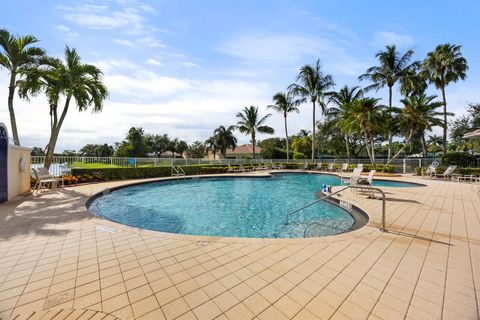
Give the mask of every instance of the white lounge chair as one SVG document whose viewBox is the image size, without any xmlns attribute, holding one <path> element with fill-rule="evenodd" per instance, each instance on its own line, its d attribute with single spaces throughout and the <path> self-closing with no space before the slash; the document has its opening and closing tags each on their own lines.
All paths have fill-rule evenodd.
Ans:
<svg viewBox="0 0 480 320">
<path fill-rule="evenodd" d="M 367 178 L 360 178 L 357 184 L 357 186 L 361 186 L 361 187 L 365 186 L 365 188 L 359 189 L 363 191 L 366 189 L 369 194 L 368 198 L 375 198 L 375 196 L 373 191 L 371 188 L 373 185 L 373 178 L 376 172 L 376 170 L 371 170 Z"/>
<path fill-rule="evenodd" d="M 44 188 L 48 188 L 55 189 L 58 187 L 58 183 L 61 182 L 63 187 L 63 177 L 56 177 L 50 174 L 49 170 L 48 169 L 43 167 L 42 167 L 31 169 L 33 170 L 36 181 L 35 185 L 34 186 L 34 190 L 38 191 Z"/>
<path fill-rule="evenodd" d="M 327 172 L 331 172 L 335 171 L 335 167 L 333 162 L 331 163 L 329 163 L 327 168 Z"/>
<path fill-rule="evenodd" d="M 340 173 L 347 172 L 348 170 L 348 163 L 343 163 L 342 166 L 339 171 Z"/>
<path fill-rule="evenodd" d="M 361 177 L 361 170 L 357 168 L 355 168 L 352 173 L 349 177 L 341 177 L 341 183 L 344 184 L 344 183 L 348 184 L 352 186 L 356 186 L 358 183 Z"/>
<path fill-rule="evenodd" d="M 302 168 L 304 170 L 309 170 L 309 166 L 308 162 L 305 162 Z"/>
<path fill-rule="evenodd" d="M 449 178 L 451 179 L 454 172 L 457 167 L 456 165 L 452 165 L 448 167 L 442 174 L 437 173 L 436 172 L 435 177 L 447 178 Z"/>
<path fill-rule="evenodd" d="M 429 165 L 427 169 L 425 170 L 422 169 L 422 177 L 434 177 L 436 174 L 436 170 L 437 166 L 433 165 Z"/>
<path fill-rule="evenodd" d="M 324 163 L 321 162 L 317 163 L 317 165 L 315 169 L 321 171 L 322 169 L 323 164 Z"/>
<path fill-rule="evenodd" d="M 363 168 L 364 164 L 362 163 L 358 163 L 356 168 L 358 168 L 363 171 Z"/>
</svg>

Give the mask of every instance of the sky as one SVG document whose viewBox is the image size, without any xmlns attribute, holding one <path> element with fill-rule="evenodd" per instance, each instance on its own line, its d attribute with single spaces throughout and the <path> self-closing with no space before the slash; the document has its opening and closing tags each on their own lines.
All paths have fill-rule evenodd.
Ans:
<svg viewBox="0 0 480 320">
<path fill-rule="evenodd" d="M 62 57 L 66 45 L 76 48 L 84 62 L 94 64 L 102 70 L 110 95 L 101 113 L 79 112 L 71 108 L 60 133 L 56 151 L 71 149 L 77 150 L 87 143 L 114 143 L 122 140 L 131 126 L 142 127 L 147 133 L 166 134 L 191 142 L 208 138 L 219 125 L 236 124 L 236 114 L 247 106 L 258 105 L 262 115 L 272 112 L 265 107 L 271 103 L 272 96 L 294 82 L 299 68 L 320 58 L 324 72 L 333 76 L 337 90 L 345 84 L 366 86 L 369 82 L 359 82 L 357 77 L 376 62 L 374 54 L 389 44 L 396 44 L 402 53 L 411 48 L 415 50 L 415 60 L 421 60 L 440 43 L 462 44 L 462 51 L 469 64 L 467 80 L 447 86 L 446 92 L 449 111 L 462 116 L 468 103 L 480 102 L 480 44 L 478 40 L 480 1 L 467 1 L 347 1 L 215 0 L 142 1 L 130 0 L 60 1 L 10 1 L 0 0 L 0 27 L 19 35 L 32 34 L 40 40 L 38 44 L 53 56 Z M 21 145 L 45 147 L 49 136 L 49 115 L 46 100 L 40 96 L 24 102 L 16 96 L 14 102 Z M 300 106 L 300 113 L 289 116 L 289 134 L 295 134 L 301 129 L 311 129 L 311 104 Z M 0 121 L 9 125 L 7 106 L 8 71 L 0 68 Z M 282 114 L 273 114 L 267 123 L 274 128 L 278 136 L 284 137 Z M 386 105 L 387 88 L 369 94 L 383 99 Z M 397 87 L 394 91 L 394 104 L 399 105 L 400 94 Z M 237 132 L 239 143 L 248 143 L 249 138 Z M 432 86 L 429 93 L 440 94 Z"/>
</svg>

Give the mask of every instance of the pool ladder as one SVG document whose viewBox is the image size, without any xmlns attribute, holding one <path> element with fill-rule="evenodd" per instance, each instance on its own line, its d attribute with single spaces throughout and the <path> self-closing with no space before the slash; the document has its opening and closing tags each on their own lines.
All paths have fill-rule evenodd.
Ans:
<svg viewBox="0 0 480 320">
<path fill-rule="evenodd" d="M 181 167 L 178 167 L 172 166 L 171 176 L 176 176 L 179 180 L 181 176 L 182 177 L 185 178 L 186 175 L 184 171 Z"/>
<path fill-rule="evenodd" d="M 382 189 L 374 187 L 356 186 L 346 186 L 346 187 L 324 196 L 302 207 L 290 212 L 286 214 L 285 219 L 285 225 L 287 225 L 291 222 L 289 220 L 290 216 L 326 199 L 338 194 L 348 189 L 369 189 L 369 191 L 379 191 L 382 196 L 381 201 L 382 199 L 382 210 L 381 225 L 380 230 L 384 232 L 386 231 L 386 199 L 384 191 Z M 316 222 L 311 222 L 313 223 L 308 224 L 304 232 L 304 237 L 306 233 L 308 228 Z"/>
</svg>

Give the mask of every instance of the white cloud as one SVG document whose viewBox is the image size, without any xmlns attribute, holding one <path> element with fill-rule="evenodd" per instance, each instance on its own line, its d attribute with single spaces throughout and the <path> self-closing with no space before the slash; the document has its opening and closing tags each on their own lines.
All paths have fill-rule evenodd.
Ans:
<svg viewBox="0 0 480 320">
<path fill-rule="evenodd" d="M 113 43 L 121 45 L 130 47 L 134 47 L 135 45 L 134 43 L 128 40 L 124 39 L 115 39 L 114 38 Z"/>
<path fill-rule="evenodd" d="M 192 62 L 183 62 L 182 64 L 185 66 L 190 67 L 197 68 L 201 67 L 197 64 Z"/>
<path fill-rule="evenodd" d="M 159 66 L 163 66 L 163 63 L 155 59 L 151 58 L 149 58 L 148 60 L 147 58 L 147 63 L 151 65 Z"/>
<path fill-rule="evenodd" d="M 136 41 L 137 43 L 146 45 L 150 47 L 153 47 L 166 48 L 166 45 L 164 44 L 158 39 L 152 36 L 146 36 L 141 38 Z"/>
<path fill-rule="evenodd" d="M 249 34 L 232 39 L 218 46 L 217 50 L 223 53 L 239 58 L 250 65 L 254 65 L 258 68 L 269 68 L 274 69 L 279 67 L 286 68 L 296 68 L 306 62 L 312 63 L 315 59 L 320 58 L 323 64 L 331 68 L 330 72 L 336 72 L 347 75 L 359 74 L 364 68 L 363 64 L 358 61 L 345 49 L 343 45 L 325 37 L 308 34 L 259 34 L 255 35 Z"/>
<path fill-rule="evenodd" d="M 56 28 L 61 31 L 67 32 L 70 31 L 70 28 L 64 25 L 60 24 L 61 25 L 57 25 Z"/>
<path fill-rule="evenodd" d="M 380 31 L 382 32 L 378 32 L 374 35 L 373 44 L 373 45 L 378 46 L 384 46 L 394 44 L 398 46 L 399 47 L 403 47 L 412 45 L 414 41 L 414 38 L 408 35 L 401 34 L 389 31 Z"/>
</svg>

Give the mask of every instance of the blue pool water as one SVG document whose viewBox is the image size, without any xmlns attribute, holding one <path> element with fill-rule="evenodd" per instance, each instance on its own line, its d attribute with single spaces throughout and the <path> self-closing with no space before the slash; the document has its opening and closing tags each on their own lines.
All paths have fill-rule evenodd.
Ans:
<svg viewBox="0 0 480 320">
<path fill-rule="evenodd" d="M 303 237 L 307 225 L 316 222 L 308 229 L 309 236 L 321 236 L 337 234 L 349 230 L 354 222 L 353 217 L 342 208 L 323 202 L 319 203 L 292 216 L 289 224 L 285 225 L 285 214 L 317 199 L 315 193 L 321 189 L 322 184 L 339 185 L 340 181 L 337 176 L 313 174 L 276 174 L 268 178 L 224 178 L 190 179 L 150 183 L 119 189 L 95 199 L 90 206 L 90 210 L 108 219 L 127 225 L 153 230 L 194 235 L 265 238 L 284 238 Z M 391 182 L 378 181 L 385 185 L 393 186 Z"/>
</svg>

